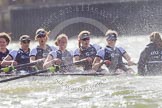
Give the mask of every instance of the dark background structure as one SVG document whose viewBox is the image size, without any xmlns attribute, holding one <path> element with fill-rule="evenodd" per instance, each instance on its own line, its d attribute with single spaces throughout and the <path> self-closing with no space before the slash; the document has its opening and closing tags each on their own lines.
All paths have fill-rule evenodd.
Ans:
<svg viewBox="0 0 162 108">
<path fill-rule="evenodd" d="M 2 10 L 1 11 L 1 21 L 0 31 L 11 32 L 15 40 L 22 34 L 26 34 L 30 35 L 34 38 L 35 33 L 36 29 L 42 27 L 46 29 L 51 31 L 50 37 L 55 38 L 58 34 L 62 33 L 66 33 L 70 37 L 75 37 L 82 30 L 88 30 L 95 36 L 103 36 L 107 29 L 113 29 L 118 31 L 120 35 L 130 35 L 128 36 L 137 35 L 144 35 L 148 34 L 153 31 L 162 31 L 162 2 L 159 0 L 58 0 L 17 0 L 8 0 L 5 5 L 1 6 Z"/>
</svg>

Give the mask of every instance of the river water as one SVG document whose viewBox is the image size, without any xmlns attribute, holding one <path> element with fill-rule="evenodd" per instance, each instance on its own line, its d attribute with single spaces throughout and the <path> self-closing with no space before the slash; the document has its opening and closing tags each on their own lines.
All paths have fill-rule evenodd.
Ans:
<svg viewBox="0 0 162 108">
<path fill-rule="evenodd" d="M 30 77 L 4 83 L 0 83 L 0 108 L 162 108 L 162 76 L 149 76 L 145 77 L 139 76 L 128 76 L 122 75 L 120 76 L 62 76 L 40 77 Z M 129 37 L 120 37 L 117 42 L 117 45 L 122 46 L 125 48 L 132 58 L 133 61 L 137 62 L 141 51 L 149 41 L 148 36 L 133 36 Z M 94 43 L 101 44 L 99 45 L 103 46 L 107 43 L 103 38 L 90 40 Z M 69 43 L 69 48 L 74 49 L 77 43 L 76 41 L 72 40 Z M 11 48 L 17 46 L 17 45 L 13 43 L 12 46 L 8 46 Z M 137 72 L 136 66 L 131 67 Z M 50 42 L 51 44 L 54 42 Z"/>
</svg>

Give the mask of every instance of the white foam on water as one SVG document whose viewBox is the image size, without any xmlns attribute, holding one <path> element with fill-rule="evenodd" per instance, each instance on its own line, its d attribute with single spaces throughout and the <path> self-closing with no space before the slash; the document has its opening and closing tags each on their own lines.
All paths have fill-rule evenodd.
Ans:
<svg viewBox="0 0 162 108">
<path fill-rule="evenodd" d="M 0 107 L 3 108 L 13 107 L 20 108 L 38 107 L 45 108 L 59 107 L 74 108 L 88 108 L 92 107 L 107 108 L 158 108 L 162 107 L 162 102 L 161 104 L 162 96 L 162 76 L 150 76 L 146 77 L 138 76 L 53 76 L 49 77 L 34 77 L 21 79 L 13 81 L 6 83 L 0 84 Z M 133 61 L 137 62 L 139 58 L 140 53 L 144 48 L 147 43 L 149 43 L 149 36 L 124 36 L 118 38 L 117 45 L 122 46 L 130 55 Z M 90 40 L 94 43 L 100 44 L 101 46 L 105 46 L 106 44 L 105 38 L 97 38 Z M 69 40 L 68 49 L 74 49 L 77 44 L 77 40 Z M 10 48 L 15 48 L 16 44 L 9 45 Z M 35 47 L 35 44 L 32 44 L 32 47 Z M 52 40 L 49 44 L 53 44 Z M 135 69 L 137 67 L 132 67 Z"/>
</svg>

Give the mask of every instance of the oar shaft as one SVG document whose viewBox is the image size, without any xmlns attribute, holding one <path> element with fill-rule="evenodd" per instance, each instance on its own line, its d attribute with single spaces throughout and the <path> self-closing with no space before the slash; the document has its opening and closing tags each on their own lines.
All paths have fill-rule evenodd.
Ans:
<svg viewBox="0 0 162 108">
<path fill-rule="evenodd" d="M 124 65 L 128 65 L 129 67 L 129 64 L 127 63 L 123 63 Z M 137 65 L 137 63 L 133 63 L 132 65 Z"/>
<path fill-rule="evenodd" d="M 14 76 L 14 78 L 7 79 L 3 81 L 4 82 L 11 81 L 11 80 L 20 79 L 19 77 L 24 78 L 25 77 L 34 75 L 39 76 L 70 76 L 68 75 L 73 76 L 112 76 L 119 75 L 119 73 L 55 73 L 41 74 L 42 73 L 43 73 L 47 72 L 45 71 L 46 72 L 41 72 L 41 73 L 37 74 L 34 74 L 30 75 L 32 74 L 28 75 L 23 75 L 19 76 L 11 75 L 3 75 L 4 77 L 7 76 Z M 1 84 L 2 82 L 2 81 L 0 81 Z"/>
<path fill-rule="evenodd" d="M 150 61 L 147 63 L 152 64 L 158 63 L 161 64 L 162 62 L 162 61 Z"/>
<path fill-rule="evenodd" d="M 95 73 L 55 73 L 50 75 L 54 75 L 67 76 L 69 75 L 74 76 L 105 76 L 103 75 L 108 76 L 120 75 L 117 73 L 99 73 L 93 72 Z"/>
<path fill-rule="evenodd" d="M 32 62 L 34 63 L 28 63 L 15 66 L 13 67 L 17 69 L 17 68 L 21 68 L 29 66 L 32 66 L 38 63 L 36 62 Z"/>
<path fill-rule="evenodd" d="M 19 79 L 30 76 L 38 74 L 47 72 L 48 70 L 47 68 L 46 70 L 38 71 L 31 73 L 30 73 L 23 75 L 18 76 L 6 79 L 0 81 L 0 83 L 6 82 L 14 80 Z"/>
<path fill-rule="evenodd" d="M 14 80 L 23 78 L 27 77 L 38 74 L 48 72 L 48 71 L 51 72 L 55 72 L 57 69 L 57 67 L 50 67 L 50 68 L 43 70 L 41 70 L 34 72 L 23 75 L 18 76 L 6 79 L 0 81 L 0 83 L 6 82 Z"/>
</svg>

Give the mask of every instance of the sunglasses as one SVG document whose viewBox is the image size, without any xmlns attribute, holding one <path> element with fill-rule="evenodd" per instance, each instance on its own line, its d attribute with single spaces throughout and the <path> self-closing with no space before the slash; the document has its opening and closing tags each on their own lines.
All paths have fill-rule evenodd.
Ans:
<svg viewBox="0 0 162 108">
<path fill-rule="evenodd" d="M 90 40 L 90 38 L 84 38 L 80 40 L 87 41 L 85 40 Z"/>
<path fill-rule="evenodd" d="M 46 37 L 46 35 L 38 35 L 37 38 L 42 38 Z"/>
<path fill-rule="evenodd" d="M 39 31 L 37 34 L 38 39 L 39 38 L 46 37 L 46 32 L 44 31 Z"/>
<path fill-rule="evenodd" d="M 106 40 L 110 40 L 115 41 L 117 40 L 117 37 L 115 33 L 110 33 L 112 34 L 108 34 Z"/>
<path fill-rule="evenodd" d="M 30 40 L 22 40 L 24 41 L 20 41 L 25 44 L 27 43 L 30 43 Z"/>
</svg>

